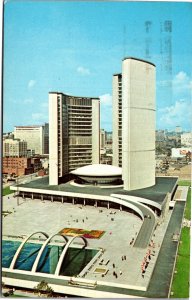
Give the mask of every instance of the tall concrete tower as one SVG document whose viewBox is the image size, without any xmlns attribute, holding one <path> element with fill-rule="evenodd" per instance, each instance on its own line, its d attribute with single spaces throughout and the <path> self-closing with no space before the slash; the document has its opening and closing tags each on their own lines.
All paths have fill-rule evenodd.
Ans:
<svg viewBox="0 0 192 300">
<path fill-rule="evenodd" d="M 123 60 L 122 67 L 122 178 L 124 182 L 124 190 L 132 190 L 139 189 L 151 186 L 155 184 L 155 89 L 156 67 L 152 63 L 139 59 L 128 57 Z"/>
</svg>

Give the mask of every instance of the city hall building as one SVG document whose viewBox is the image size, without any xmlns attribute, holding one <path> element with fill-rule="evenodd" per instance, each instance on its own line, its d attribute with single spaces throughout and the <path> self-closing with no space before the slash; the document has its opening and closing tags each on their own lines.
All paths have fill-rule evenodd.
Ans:
<svg viewBox="0 0 192 300">
<path fill-rule="evenodd" d="M 178 177 L 155 177 L 155 64 L 143 60 L 129 57 L 122 61 L 122 73 L 113 76 L 113 149 L 114 158 L 112 166 L 99 164 L 100 106 L 98 98 L 76 97 L 56 92 L 49 93 L 49 136 L 50 140 L 49 149 L 49 175 L 24 184 L 18 184 L 10 188 L 15 191 L 16 197 L 44 200 L 52 202 L 69 203 L 83 207 L 90 206 L 112 209 L 129 213 L 137 216 L 141 225 L 132 241 L 130 248 L 138 253 L 146 253 L 154 235 L 154 231 L 162 225 L 164 229 L 164 221 L 172 208 L 171 204 L 177 188 Z M 80 273 L 79 277 L 67 278 L 66 286 L 61 287 L 67 292 L 73 284 L 73 290 L 68 293 L 73 295 L 97 297 L 107 295 L 107 290 L 113 286 L 116 291 L 121 291 L 116 296 L 126 297 L 130 295 L 145 297 L 144 293 L 148 289 L 150 278 L 144 287 L 142 277 L 138 285 L 121 285 L 116 281 L 106 283 L 103 275 L 99 282 L 86 280 Z M 30 281 L 40 281 L 44 276 L 49 284 L 55 284 L 54 288 L 59 290 L 66 278 L 58 277 L 61 275 L 59 271 L 69 245 L 71 241 L 66 241 L 66 246 L 61 254 L 54 274 L 35 273 L 37 265 L 42 253 L 41 249 L 31 270 L 24 273 Z M 11 263 L 11 268 L 4 269 L 4 276 L 17 277 L 20 271 L 14 268 L 18 256 L 21 249 L 18 249 Z M 100 263 L 103 253 L 99 252 L 97 259 L 99 266 L 99 270 L 103 270 Z M 180 209 L 179 223 L 182 216 L 184 204 Z M 22 242 L 21 247 L 27 242 L 30 236 Z M 50 241 L 48 236 L 42 248 Z M 27 286 L 26 280 L 23 276 L 23 286 Z M 108 297 L 115 297 L 115 293 L 111 293 Z M 118 237 L 114 236 L 118 247 Z M 112 253 L 114 249 L 108 249 L 108 253 Z M 130 218 L 126 217 L 128 223 Z"/>
</svg>

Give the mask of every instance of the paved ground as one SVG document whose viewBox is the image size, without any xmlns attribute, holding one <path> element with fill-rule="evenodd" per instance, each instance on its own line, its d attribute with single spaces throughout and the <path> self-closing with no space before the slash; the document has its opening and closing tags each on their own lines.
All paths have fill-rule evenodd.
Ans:
<svg viewBox="0 0 192 300">
<path fill-rule="evenodd" d="M 163 248 L 160 248 L 171 216 L 171 212 L 169 212 L 164 223 L 157 227 L 153 240 L 155 244 L 151 251 L 156 251 L 152 257 L 144 277 L 141 276 L 141 264 L 146 254 L 147 249 L 138 249 L 131 246 L 130 241 L 135 238 L 141 226 L 142 222 L 139 218 L 132 214 L 122 211 L 104 208 L 88 206 L 74 205 L 68 203 L 64 203 L 35 200 L 24 200 L 20 197 L 20 205 L 17 207 L 17 200 L 11 195 L 3 197 L 3 210 L 11 211 L 12 213 L 3 218 L 3 235 L 18 236 L 23 235 L 27 235 L 33 232 L 41 230 L 46 232 L 50 235 L 55 233 L 66 227 L 74 227 L 88 229 L 96 229 L 106 231 L 100 240 L 89 240 L 89 247 L 101 247 L 106 250 L 101 258 L 86 274 L 85 278 L 99 281 L 103 283 L 96 288 L 108 291 L 117 287 L 117 292 L 134 294 L 144 296 L 145 292 L 137 292 L 133 290 L 125 290 L 131 287 L 137 287 L 146 288 L 150 281 L 151 276 L 156 274 L 155 281 L 158 289 L 158 282 L 166 268 L 154 268 L 160 250 L 162 261 L 164 256 Z M 103 277 L 94 273 L 95 267 L 105 267 L 109 272 Z M 103 266 L 98 263 L 103 259 L 105 262 L 109 260 L 108 264 Z M 118 278 L 113 277 L 113 270 L 118 274 Z M 150 295 L 157 296 L 158 292 L 152 291 Z M 181 212 L 177 221 L 177 226 L 179 226 Z M 122 260 L 122 255 L 126 255 L 126 260 Z M 174 252 L 172 248 L 170 254 Z M 114 221 L 110 220 L 114 217 Z M 115 268 L 112 267 L 115 263 Z M 166 258 L 169 260 L 169 256 Z"/>
<path fill-rule="evenodd" d="M 117 284 L 122 284 L 146 287 L 149 282 L 149 278 L 155 263 L 156 257 L 152 257 L 151 261 L 148 268 L 148 275 L 143 279 L 141 275 L 141 265 L 147 249 L 143 249 L 135 248 L 130 245 L 131 240 L 135 238 L 140 229 L 142 222 L 137 216 L 126 212 L 113 209 L 101 208 L 96 208 L 92 206 L 87 206 L 83 207 L 80 205 L 73 205 L 69 203 L 62 203 L 46 201 L 34 200 L 29 199 L 25 201 L 20 197 L 20 205 L 17 207 L 16 199 L 10 194 L 8 200 L 8 196 L 4 197 L 3 206 L 3 210 L 10 210 L 12 213 L 3 218 L 3 235 L 17 236 L 30 234 L 36 231 L 44 231 L 50 235 L 58 232 L 65 227 L 73 228 L 74 227 L 85 229 L 96 229 L 106 231 L 102 238 L 98 240 L 89 239 L 89 246 L 98 248 L 101 247 L 106 250 L 101 258 L 105 262 L 109 260 L 108 266 L 102 266 L 108 270 L 106 277 L 94 273 L 95 267 L 100 267 L 99 262 L 91 268 L 85 278 L 100 280 L 107 282 L 115 282 Z M 117 280 L 113 275 L 113 271 L 117 271 L 118 276 Z M 122 260 L 122 255 L 126 255 L 126 260 Z M 113 263 L 116 265 L 113 270 Z M 121 270 L 122 275 L 119 274 Z M 111 220 L 113 217 L 114 221 Z"/>
<path fill-rule="evenodd" d="M 189 186 L 178 186 L 177 191 L 175 197 L 176 200 L 182 201 L 186 201 L 189 188 Z"/>
</svg>

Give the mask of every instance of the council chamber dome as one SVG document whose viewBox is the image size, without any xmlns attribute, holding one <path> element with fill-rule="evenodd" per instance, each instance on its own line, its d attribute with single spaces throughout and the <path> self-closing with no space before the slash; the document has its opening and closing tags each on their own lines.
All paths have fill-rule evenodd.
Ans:
<svg viewBox="0 0 192 300">
<path fill-rule="evenodd" d="M 122 168 L 115 166 L 104 164 L 95 164 L 91 165 L 87 165 L 79 168 L 70 172 L 71 174 L 75 175 L 83 180 L 83 181 L 94 184 L 103 184 L 112 183 L 118 181 L 122 179 Z"/>
</svg>

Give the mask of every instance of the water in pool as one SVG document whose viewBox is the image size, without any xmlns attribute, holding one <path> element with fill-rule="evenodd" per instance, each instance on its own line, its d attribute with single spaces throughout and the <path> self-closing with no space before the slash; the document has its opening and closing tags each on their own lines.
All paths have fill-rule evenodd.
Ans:
<svg viewBox="0 0 192 300">
<path fill-rule="evenodd" d="M 95 249 L 82 249 L 71 247 L 69 247 L 62 265 L 60 275 L 70 276 L 74 276 L 78 275 L 91 260 L 96 254 L 99 251 Z M 45 273 L 54 274 L 59 258 L 62 252 L 64 246 L 48 245 L 45 249 L 41 257 L 37 270 L 38 272 Z M 43 244 L 33 243 L 26 243 L 21 252 L 16 262 L 15 269 L 24 270 L 30 271 L 32 267 L 39 250 Z M 2 267 L 9 268 L 13 257 L 17 250 L 21 242 L 17 241 L 13 241 L 4 240 L 2 243 Z"/>
</svg>

